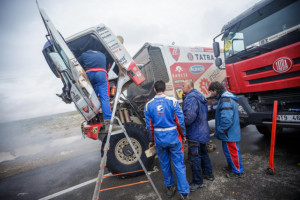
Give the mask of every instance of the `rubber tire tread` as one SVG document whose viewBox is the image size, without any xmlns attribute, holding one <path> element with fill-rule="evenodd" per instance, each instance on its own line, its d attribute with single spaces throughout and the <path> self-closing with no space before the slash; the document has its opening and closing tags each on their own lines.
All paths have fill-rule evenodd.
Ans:
<svg viewBox="0 0 300 200">
<path fill-rule="evenodd" d="M 114 174 L 124 173 L 134 171 L 141 170 L 142 168 L 139 162 L 138 161 L 135 163 L 130 165 L 126 165 L 118 161 L 118 160 L 115 155 L 115 147 L 119 140 L 123 139 L 125 136 L 123 133 L 111 136 L 110 145 L 110 149 L 107 154 L 108 155 L 107 160 L 107 167 L 110 172 Z M 149 140 L 148 133 L 145 127 L 139 124 L 133 123 L 125 123 L 124 126 L 129 137 L 135 138 L 138 142 L 139 141 L 142 148 L 142 152 L 141 159 L 144 165 L 147 170 L 150 168 L 153 163 L 154 159 L 154 156 L 147 158 L 144 151 L 148 149 Z M 143 170 L 142 172 L 132 173 L 120 176 L 123 178 L 129 177 L 133 177 L 142 174 L 144 174 Z"/>
</svg>

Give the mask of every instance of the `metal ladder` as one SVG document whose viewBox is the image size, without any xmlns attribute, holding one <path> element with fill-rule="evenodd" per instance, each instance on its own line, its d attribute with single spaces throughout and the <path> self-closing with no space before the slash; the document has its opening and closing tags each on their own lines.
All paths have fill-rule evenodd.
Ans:
<svg viewBox="0 0 300 200">
<path fill-rule="evenodd" d="M 138 155 L 136 151 L 125 129 L 118 117 L 115 117 L 116 108 L 119 101 L 120 96 L 123 85 L 129 81 L 131 79 L 127 75 L 119 77 L 115 100 L 109 127 L 107 138 L 104 149 L 104 154 L 101 160 L 100 164 L 100 168 L 97 179 L 92 200 L 99 200 L 99 195 L 101 187 L 103 180 L 104 172 L 104 168 L 106 165 L 107 157 L 107 153 L 109 149 L 109 145 L 111 136 L 112 129 L 114 120 L 117 120 L 119 125 L 123 131 L 126 137 L 126 138 L 138 160 L 144 171 L 153 189 L 157 195 L 159 200 L 163 200 L 162 199 L 149 174 L 140 158 L 139 153 Z"/>
</svg>

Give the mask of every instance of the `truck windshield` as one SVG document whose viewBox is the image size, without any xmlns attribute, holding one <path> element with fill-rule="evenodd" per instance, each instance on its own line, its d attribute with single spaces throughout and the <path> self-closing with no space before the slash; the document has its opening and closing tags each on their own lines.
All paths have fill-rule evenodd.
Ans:
<svg viewBox="0 0 300 200">
<path fill-rule="evenodd" d="M 127 90 L 127 99 L 131 101 L 131 102 L 140 103 L 144 103 L 148 101 L 155 95 L 153 90 L 154 86 L 154 81 L 153 66 L 151 60 L 150 62 L 150 57 L 149 53 L 148 48 L 144 47 L 141 51 L 136 54 L 133 58 L 136 63 L 143 66 L 141 69 L 142 74 L 145 76 L 146 80 L 142 84 L 138 86 L 134 84 L 131 84 Z"/>
<path fill-rule="evenodd" d="M 142 84 L 138 86 L 134 84 L 130 85 L 127 91 L 127 99 L 136 103 L 145 103 L 151 99 L 155 96 L 154 90 L 154 85 L 155 81 L 160 80 L 164 80 L 166 83 L 169 82 L 169 78 L 166 65 L 160 47 L 148 45 L 147 43 L 133 58 L 136 63 L 141 65 L 141 71 L 146 79 Z"/>
<path fill-rule="evenodd" d="M 299 12 L 300 8 L 300 1 L 294 2 L 283 8 L 280 7 L 280 1 L 275 1 L 272 5 L 262 8 L 257 11 L 229 28 L 230 32 L 224 41 L 225 58 L 228 58 L 237 54 L 241 54 L 243 52 L 247 52 L 248 49 L 252 49 L 260 47 L 268 43 L 276 40 L 283 36 L 300 29 L 300 16 Z"/>
</svg>

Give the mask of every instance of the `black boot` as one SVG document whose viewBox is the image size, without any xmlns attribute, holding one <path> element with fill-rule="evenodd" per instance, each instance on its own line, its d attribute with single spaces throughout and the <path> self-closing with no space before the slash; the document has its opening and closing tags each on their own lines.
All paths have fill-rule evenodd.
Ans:
<svg viewBox="0 0 300 200">
<path fill-rule="evenodd" d="M 167 194 L 168 198 L 170 198 L 174 195 L 176 190 L 176 186 L 174 184 L 173 186 L 167 187 Z"/>
</svg>

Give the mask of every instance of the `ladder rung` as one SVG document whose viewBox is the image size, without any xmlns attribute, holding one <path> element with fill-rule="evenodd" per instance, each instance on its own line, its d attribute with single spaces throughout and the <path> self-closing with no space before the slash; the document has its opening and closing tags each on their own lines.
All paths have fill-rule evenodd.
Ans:
<svg viewBox="0 0 300 200">
<path fill-rule="evenodd" d="M 118 174 L 106 175 L 102 176 L 105 177 L 107 177 L 105 178 L 110 177 L 117 176 L 131 173 L 140 172 L 145 170 L 142 170 L 144 169 L 140 170 L 128 172 Z"/>
<path fill-rule="evenodd" d="M 123 185 L 109 188 L 99 190 L 99 192 L 110 190 L 120 188 L 126 187 L 139 184 L 150 182 L 149 180 L 145 181 L 142 181 L 130 184 Z"/>
</svg>

